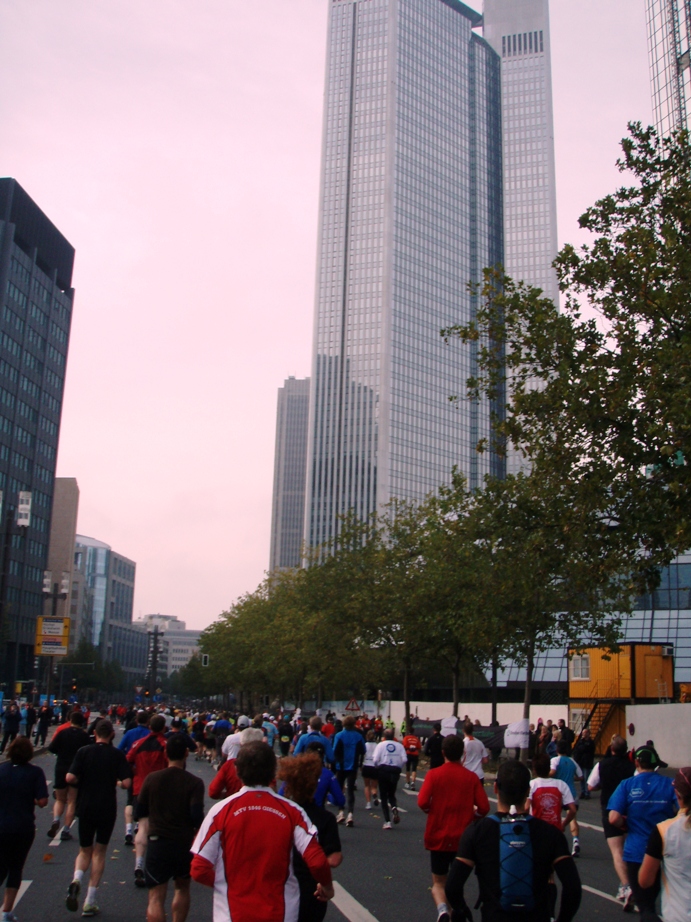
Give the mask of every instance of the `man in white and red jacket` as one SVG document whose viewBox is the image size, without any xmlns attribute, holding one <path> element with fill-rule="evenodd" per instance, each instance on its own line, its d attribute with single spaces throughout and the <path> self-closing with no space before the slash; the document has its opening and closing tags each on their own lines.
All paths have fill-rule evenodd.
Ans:
<svg viewBox="0 0 691 922">
<path fill-rule="evenodd" d="M 433 884 L 431 892 L 437 908 L 438 922 L 449 922 L 451 915 L 446 903 L 445 888 L 449 868 L 456 856 L 461 836 L 476 816 L 483 816 L 489 813 L 489 802 L 481 781 L 475 773 L 463 767 L 460 762 L 464 752 L 464 740 L 456 735 L 444 737 L 442 751 L 445 761 L 443 765 L 428 771 L 418 797 L 418 806 L 428 815 L 424 839 L 425 848 L 430 851 Z"/>
<path fill-rule="evenodd" d="M 319 900 L 329 901 L 334 895 L 330 864 L 317 839 L 317 829 L 299 806 L 275 793 L 270 786 L 275 779 L 276 755 L 263 741 L 243 745 L 235 763 L 235 768 L 244 786 L 235 794 L 213 807 L 208 813 L 192 847 L 191 875 L 197 882 L 214 888 L 213 922 L 297 922 L 299 911 L 299 886 L 292 867 L 292 847 L 300 853 L 317 883 L 315 895 Z"/>
</svg>

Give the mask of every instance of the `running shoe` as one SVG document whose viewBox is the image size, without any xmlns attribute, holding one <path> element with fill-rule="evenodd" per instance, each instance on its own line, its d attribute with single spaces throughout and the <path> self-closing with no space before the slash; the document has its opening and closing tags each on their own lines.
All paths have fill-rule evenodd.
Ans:
<svg viewBox="0 0 691 922">
<path fill-rule="evenodd" d="M 616 897 L 620 902 L 625 902 L 629 893 L 631 888 L 627 885 L 621 884 L 618 889 Z"/>
<path fill-rule="evenodd" d="M 340 824 L 345 822 L 345 815 L 343 811 L 341 809 L 338 814 L 336 820 L 337 823 Z"/>
<path fill-rule="evenodd" d="M 410 787 L 409 785 L 409 790 L 414 791 L 416 790 L 416 787 L 414 782 L 411 782 Z"/>
<path fill-rule="evenodd" d="M 73 880 L 68 887 L 68 893 L 66 899 L 66 908 L 72 912 L 76 912 L 78 908 L 78 899 L 80 891 L 80 884 L 78 880 Z"/>
<path fill-rule="evenodd" d="M 3 912 L 2 922 L 19 922 L 18 917 L 11 911 Z"/>
<path fill-rule="evenodd" d="M 136 868 L 134 873 L 135 881 L 135 886 L 142 888 L 146 886 L 145 876 L 143 868 Z"/>
<path fill-rule="evenodd" d="M 96 903 L 85 903 L 83 907 L 82 914 L 83 917 L 93 917 L 99 914 L 100 910 Z"/>
<path fill-rule="evenodd" d="M 348 827 L 352 827 L 354 824 L 353 814 L 349 813 L 346 820 L 345 825 Z"/>
<path fill-rule="evenodd" d="M 573 858 L 579 857 L 580 853 L 580 848 L 579 839 L 575 836 L 573 840 L 572 855 Z"/>
<path fill-rule="evenodd" d="M 623 907 L 623 911 L 627 913 L 632 913 L 635 909 L 635 904 L 634 899 L 633 892 L 629 886 L 628 891 Z"/>
<path fill-rule="evenodd" d="M 375 796 L 373 800 L 373 803 L 375 807 L 378 807 L 380 804 L 379 798 Z"/>
<path fill-rule="evenodd" d="M 399 813 L 397 807 L 392 807 L 393 823 L 396 824 L 400 823 L 400 818 Z"/>
<path fill-rule="evenodd" d="M 406 790 L 410 789 L 410 784 L 406 782 L 404 785 L 404 789 Z"/>
<path fill-rule="evenodd" d="M 134 846 L 134 838 L 133 834 L 129 833 L 128 832 L 125 836 L 125 845 L 128 846 Z"/>
<path fill-rule="evenodd" d="M 451 916 L 447 910 L 442 910 L 438 915 L 437 922 L 451 922 Z"/>
<path fill-rule="evenodd" d="M 68 828 L 64 827 L 60 834 L 60 841 L 68 841 L 73 838 L 72 834 Z"/>
<path fill-rule="evenodd" d="M 387 822 L 384 823 L 382 828 L 385 830 L 390 830 L 393 828 L 392 827 L 391 823 L 387 821 Z"/>
<path fill-rule="evenodd" d="M 53 821 L 50 827 L 47 832 L 47 836 L 52 839 L 56 836 L 58 831 L 60 827 L 60 820 L 58 819 Z"/>
<path fill-rule="evenodd" d="M 367 804 L 366 802 L 365 808 L 367 811 L 371 811 L 372 807 L 372 804 L 368 802 Z"/>
</svg>

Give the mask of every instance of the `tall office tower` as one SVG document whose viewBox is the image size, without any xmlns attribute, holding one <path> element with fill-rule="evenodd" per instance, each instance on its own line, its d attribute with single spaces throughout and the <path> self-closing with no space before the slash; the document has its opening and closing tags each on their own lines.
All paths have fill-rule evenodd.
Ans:
<svg viewBox="0 0 691 922">
<path fill-rule="evenodd" d="M 71 614 L 73 588 L 75 546 L 79 497 L 79 488 L 76 478 L 55 477 L 47 568 L 51 575 L 51 584 L 61 583 L 63 576 L 68 581 L 69 595 L 64 599 L 57 599 L 55 603 L 55 613 L 57 617 L 67 617 L 71 619 L 69 642 L 70 653 L 77 646 L 78 634 L 76 623 Z"/>
<path fill-rule="evenodd" d="M 75 250 L 15 180 L 4 178 L 0 180 L 0 446 L 0 489 L 2 493 L 2 521 L 3 559 L 0 590 L 0 678 L 7 693 L 14 693 L 14 683 L 34 678 L 34 646 L 36 619 L 44 613 L 43 574 L 47 565 L 54 478 L 74 292 L 71 287 Z"/>
<path fill-rule="evenodd" d="M 691 0 L 646 0 L 646 12 L 654 117 L 658 133 L 667 137 L 674 129 L 689 128 L 688 118 L 691 105 Z"/>
<path fill-rule="evenodd" d="M 270 560 L 270 571 L 286 568 L 296 568 L 301 565 L 304 533 L 305 500 L 310 379 L 297 379 L 291 376 L 284 383 L 278 394 Z"/>
<path fill-rule="evenodd" d="M 484 0 L 483 35 L 501 57 L 505 271 L 510 278 L 539 288 L 558 305 L 559 294 L 556 273 L 552 266 L 558 251 L 555 166 L 549 19 L 549 0 Z M 521 454 L 509 448 L 507 456 L 507 472 L 514 474 L 526 468 Z"/>
<path fill-rule="evenodd" d="M 473 404 L 465 399 L 466 380 L 475 370 L 472 350 L 443 345 L 440 329 L 471 320 L 476 304 L 467 284 L 481 280 L 482 268 L 503 262 L 500 82 L 500 58 L 474 30 L 482 16 L 457 0 L 334 0 L 330 3 L 308 465 L 307 540 L 313 547 L 337 536 L 338 517 L 352 509 L 362 519 L 392 497 L 419 500 L 448 480 L 455 465 L 477 486 L 486 470 L 499 472 L 501 461 L 490 451 L 478 455 L 477 442 L 489 436 L 490 407 L 485 403 Z M 451 394 L 460 396 L 457 406 L 448 402 Z"/>
</svg>

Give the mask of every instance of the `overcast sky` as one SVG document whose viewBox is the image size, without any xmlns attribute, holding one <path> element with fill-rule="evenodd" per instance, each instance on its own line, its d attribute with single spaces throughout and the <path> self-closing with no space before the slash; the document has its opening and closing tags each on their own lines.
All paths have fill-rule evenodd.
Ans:
<svg viewBox="0 0 691 922">
<path fill-rule="evenodd" d="M 58 461 L 58 476 L 76 476 L 80 489 L 79 531 L 106 542 L 138 563 L 134 617 L 155 611 L 179 616 L 191 627 L 205 627 L 238 596 L 257 587 L 268 564 L 277 389 L 288 375 L 310 375 L 322 107 L 328 0 L 0 0 L 0 175 L 15 177 L 76 248 L 75 305 Z M 651 121 L 643 0 L 551 0 L 559 241 L 578 241 L 576 217 L 620 181 L 614 165 L 627 120 Z"/>
</svg>

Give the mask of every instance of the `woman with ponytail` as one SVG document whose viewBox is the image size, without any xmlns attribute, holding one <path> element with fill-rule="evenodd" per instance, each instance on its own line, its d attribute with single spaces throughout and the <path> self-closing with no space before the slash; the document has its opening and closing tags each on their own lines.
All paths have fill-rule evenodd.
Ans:
<svg viewBox="0 0 691 922">
<path fill-rule="evenodd" d="M 676 795 L 680 808 L 678 815 L 657 825 L 651 834 L 639 873 L 639 884 L 642 888 L 653 886 L 661 867 L 662 871 L 662 922 L 688 922 L 691 903 L 691 766 L 679 770 L 673 782 Z"/>
</svg>

